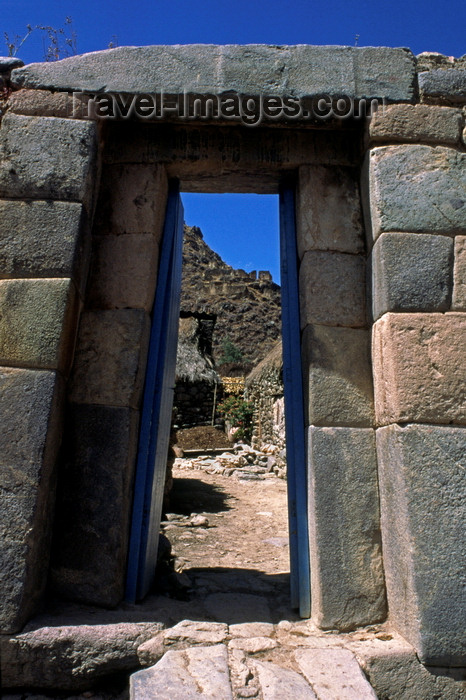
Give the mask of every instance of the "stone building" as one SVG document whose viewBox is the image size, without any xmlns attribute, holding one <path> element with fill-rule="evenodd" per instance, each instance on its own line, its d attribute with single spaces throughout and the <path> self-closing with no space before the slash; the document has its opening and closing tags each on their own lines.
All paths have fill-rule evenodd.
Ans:
<svg viewBox="0 0 466 700">
<path fill-rule="evenodd" d="M 367 675 L 385 698 L 400 664 L 405 679 L 420 659 L 423 688 L 400 689 L 398 698 L 439 697 L 439 676 L 460 678 L 466 664 L 464 603 L 466 418 L 464 352 L 466 345 L 466 223 L 465 60 L 421 55 L 417 60 L 408 49 L 305 46 L 205 46 L 125 47 L 22 68 L 9 59 L 0 62 L 4 94 L 0 132 L 0 510 L 1 514 L 0 621 L 3 683 L 14 688 L 29 685 L 23 669 L 33 667 L 37 647 L 28 647 L 19 632 L 43 604 L 45 591 L 96 606 L 118 606 L 136 578 L 142 592 L 153 576 L 153 530 L 140 527 L 139 513 L 157 520 L 161 474 L 151 474 L 152 455 L 166 454 L 169 430 L 160 430 L 155 408 L 167 415 L 174 372 L 173 350 L 164 340 L 175 316 L 174 283 L 182 256 L 176 243 L 181 220 L 177 191 L 280 193 L 289 304 L 294 310 L 284 324 L 285 382 L 295 417 L 303 407 L 296 398 L 304 394 L 304 419 L 288 422 L 287 446 L 294 445 L 300 482 L 297 490 L 298 558 L 292 565 L 293 601 L 321 629 L 345 632 L 385 620 L 406 639 L 407 651 L 395 660 L 380 649 L 366 664 Z M 211 118 L 165 115 L 160 93 L 174 98 L 212 95 L 219 112 Z M 121 112 L 122 96 L 134 106 L 130 119 Z M 460 698 L 463 691 L 453 684 L 443 698 Z M 224 114 L 229 99 L 240 116 Z M 159 358 L 156 377 L 147 355 Z M 160 386 L 151 398 L 143 388 Z M 295 370 L 304 366 L 302 382 Z"/>
<path fill-rule="evenodd" d="M 221 397 L 222 381 L 215 369 L 211 353 L 213 328 L 215 324 L 215 318 L 202 318 L 198 316 L 180 317 L 177 351 L 177 357 L 173 406 L 173 423 L 182 428 L 215 423 L 216 407 Z"/>
<path fill-rule="evenodd" d="M 260 449 L 262 445 L 273 445 L 281 449 L 286 446 L 285 433 L 284 400 L 283 374 L 282 343 L 279 341 L 260 363 L 253 369 L 246 379 L 246 386 L 245 395 L 246 399 L 254 403 L 254 424 L 252 445 Z"/>
</svg>

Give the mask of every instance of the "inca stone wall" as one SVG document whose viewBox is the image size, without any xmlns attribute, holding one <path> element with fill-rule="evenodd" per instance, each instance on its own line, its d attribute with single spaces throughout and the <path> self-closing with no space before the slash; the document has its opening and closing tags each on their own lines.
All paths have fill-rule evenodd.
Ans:
<svg viewBox="0 0 466 700">
<path fill-rule="evenodd" d="M 399 629 L 416 646 L 421 659 L 430 663 L 460 665 L 464 662 L 464 640 L 460 590 L 465 581 L 458 568 L 458 538 L 464 525 L 464 483 L 466 444 L 466 418 L 464 352 L 466 341 L 466 305 L 462 296 L 463 236 L 466 220 L 466 155 L 462 139 L 463 119 L 460 96 L 449 81 L 466 78 L 466 70 L 437 70 L 419 76 L 424 105 L 393 106 L 372 121 L 369 130 L 370 147 L 365 166 L 367 231 L 370 245 L 373 290 L 372 315 L 374 321 L 372 350 L 384 561 L 389 607 Z M 443 85 L 441 100 L 437 91 Z"/>
<path fill-rule="evenodd" d="M 245 394 L 246 399 L 253 402 L 254 407 L 252 444 L 260 449 L 264 445 L 271 444 L 283 449 L 285 445 L 284 400 L 282 345 L 279 341 L 275 346 L 253 370 L 246 379 Z"/>
<path fill-rule="evenodd" d="M 0 135 L 0 369 L 2 424 L 0 443 L 2 533 L 0 618 L 2 634 L 16 633 L 39 608 L 47 585 L 71 599 L 115 606 L 123 597 L 139 422 L 148 340 L 168 179 L 177 178 L 186 191 L 276 193 L 283 176 L 295 178 L 302 359 L 306 402 L 312 617 L 324 629 L 348 630 L 388 618 L 427 665 L 464 668 L 464 559 L 466 418 L 464 355 L 466 324 L 466 143 L 465 139 L 466 69 L 463 61 L 387 48 L 190 46 L 124 48 L 15 69 L 10 60 L 1 63 L 3 95 Z M 88 118 L 81 108 L 101 88 L 135 96 L 162 88 L 167 93 L 288 95 L 311 102 L 324 94 L 380 101 L 373 119 L 281 120 L 279 129 L 266 121 L 253 128 L 216 120 L 186 123 Z"/>
</svg>

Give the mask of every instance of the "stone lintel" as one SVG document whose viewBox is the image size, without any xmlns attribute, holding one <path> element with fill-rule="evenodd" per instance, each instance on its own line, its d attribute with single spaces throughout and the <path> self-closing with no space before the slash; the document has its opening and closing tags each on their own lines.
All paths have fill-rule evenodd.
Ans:
<svg viewBox="0 0 466 700">
<path fill-rule="evenodd" d="M 76 56 L 52 63 L 36 63 L 14 70 L 10 79 L 16 87 L 93 92 L 148 93 L 162 91 L 166 94 L 190 93 L 215 94 L 234 92 L 246 95 L 287 95 L 301 97 L 327 94 L 352 98 L 374 98 L 409 102 L 415 98 L 415 58 L 409 50 L 401 48 L 297 45 L 293 46 L 191 44 L 172 46 L 123 47 Z"/>
</svg>

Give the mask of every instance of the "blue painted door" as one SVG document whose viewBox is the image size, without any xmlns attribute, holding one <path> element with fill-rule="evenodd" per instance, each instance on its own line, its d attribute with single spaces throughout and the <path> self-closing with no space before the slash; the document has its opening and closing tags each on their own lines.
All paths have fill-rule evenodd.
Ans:
<svg viewBox="0 0 466 700">
<path fill-rule="evenodd" d="M 282 315 L 283 370 L 285 410 L 289 530 L 290 545 L 291 602 L 293 608 L 299 608 L 300 615 L 305 618 L 310 617 L 310 579 L 309 546 L 307 512 L 307 486 L 306 441 L 302 374 L 299 302 L 298 263 L 296 240 L 295 204 L 295 188 L 293 182 L 283 182 L 280 187 L 280 244 Z"/>
<path fill-rule="evenodd" d="M 178 183 L 174 182 L 169 189 L 159 265 L 155 300 L 152 315 L 152 324 L 142 411 L 138 455 L 137 459 L 127 575 L 126 599 L 131 602 L 142 599 L 149 591 L 154 579 L 158 544 L 172 411 L 175 376 L 182 266 L 183 212 Z"/>
</svg>

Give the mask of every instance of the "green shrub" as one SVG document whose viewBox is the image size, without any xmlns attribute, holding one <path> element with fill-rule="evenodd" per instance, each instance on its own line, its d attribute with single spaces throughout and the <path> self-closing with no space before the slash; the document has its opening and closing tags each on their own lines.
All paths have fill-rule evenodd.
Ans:
<svg viewBox="0 0 466 700">
<path fill-rule="evenodd" d="M 237 428 L 235 434 L 235 438 L 242 439 L 249 442 L 252 436 L 253 423 L 252 418 L 253 418 L 254 406 L 252 402 L 247 401 L 240 397 L 232 395 L 226 398 L 218 407 L 219 412 L 224 415 L 225 419 L 230 423 L 233 428 Z"/>
<path fill-rule="evenodd" d="M 241 351 L 229 338 L 225 338 L 222 342 L 221 346 L 223 355 L 220 357 L 219 364 L 236 363 L 241 363 L 243 359 L 243 355 Z"/>
</svg>

